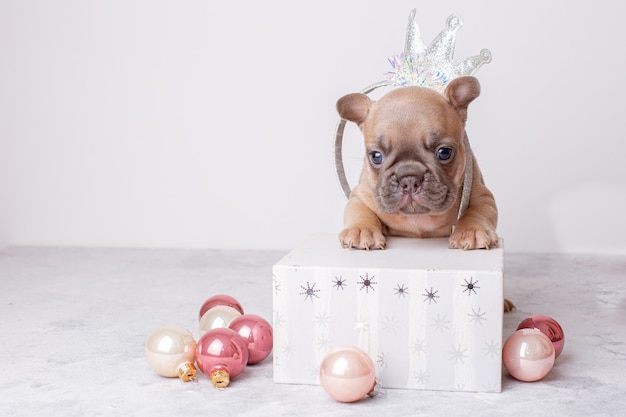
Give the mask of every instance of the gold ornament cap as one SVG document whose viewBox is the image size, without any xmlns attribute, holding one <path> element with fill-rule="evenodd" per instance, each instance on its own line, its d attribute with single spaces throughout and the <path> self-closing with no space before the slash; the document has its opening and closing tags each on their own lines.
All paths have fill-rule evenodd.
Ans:
<svg viewBox="0 0 626 417">
<path fill-rule="evenodd" d="M 229 385 L 230 379 L 228 372 L 222 369 L 214 370 L 210 375 L 210 380 L 213 385 L 218 388 L 225 388 Z"/>
<path fill-rule="evenodd" d="M 186 363 L 182 364 L 178 370 L 178 375 L 179 377 L 183 382 L 196 381 L 196 378 L 197 370 L 195 367 L 192 363 L 186 362 Z"/>
</svg>

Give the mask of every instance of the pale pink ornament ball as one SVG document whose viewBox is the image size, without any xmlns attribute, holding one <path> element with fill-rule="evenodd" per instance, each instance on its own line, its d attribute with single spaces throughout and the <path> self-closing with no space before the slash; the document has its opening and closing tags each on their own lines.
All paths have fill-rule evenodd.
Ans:
<svg viewBox="0 0 626 417">
<path fill-rule="evenodd" d="M 327 354 L 320 365 L 320 382 L 324 390 L 334 399 L 341 402 L 352 402 L 360 400 L 366 395 L 374 392 L 376 384 L 374 364 L 369 356 L 362 350 L 356 347 L 350 346 L 335 348 Z"/>
<path fill-rule="evenodd" d="M 553 367 L 555 359 L 555 350 L 552 342 L 545 334 L 536 329 L 520 329 L 511 335 L 504 344 L 502 353 L 503 357 L 503 363 L 508 372 L 515 378 L 522 381 L 529 382 L 537 381 L 545 377 Z"/>
</svg>

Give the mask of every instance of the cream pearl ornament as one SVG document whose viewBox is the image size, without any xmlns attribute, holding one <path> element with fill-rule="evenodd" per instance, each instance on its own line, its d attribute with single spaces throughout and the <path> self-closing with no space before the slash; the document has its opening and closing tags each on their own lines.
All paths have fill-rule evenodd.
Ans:
<svg viewBox="0 0 626 417">
<path fill-rule="evenodd" d="M 199 333 L 201 337 L 210 330 L 220 328 L 227 328 L 234 319 L 242 315 L 238 310 L 232 307 L 224 305 L 218 305 L 211 308 L 205 312 L 200 320 L 199 327 Z"/>
<path fill-rule="evenodd" d="M 182 381 L 187 382 L 192 380 L 196 382 L 196 369 L 194 365 L 195 359 L 196 342 L 191 333 L 187 330 L 179 326 L 171 325 L 158 327 L 149 337 L 145 346 L 145 356 L 151 368 L 158 374 L 165 377 L 179 377 Z"/>
</svg>

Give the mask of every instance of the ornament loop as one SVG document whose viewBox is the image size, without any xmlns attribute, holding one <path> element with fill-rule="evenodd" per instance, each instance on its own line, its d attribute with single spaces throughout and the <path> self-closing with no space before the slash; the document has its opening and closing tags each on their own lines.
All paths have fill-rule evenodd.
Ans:
<svg viewBox="0 0 626 417">
<path fill-rule="evenodd" d="M 367 395 L 372 398 L 377 396 L 380 395 L 384 396 L 388 394 L 378 378 L 375 378 L 375 383 L 372 389 Z"/>
<path fill-rule="evenodd" d="M 196 370 L 195 366 L 191 363 L 187 362 L 180 366 L 179 370 L 178 371 L 178 375 L 181 380 L 185 382 L 188 382 L 193 380 L 196 379 L 197 370 Z"/>
<path fill-rule="evenodd" d="M 210 380 L 213 385 L 218 388 L 223 389 L 227 387 L 230 383 L 230 375 L 226 371 L 222 369 L 214 370 L 210 375 Z"/>
</svg>

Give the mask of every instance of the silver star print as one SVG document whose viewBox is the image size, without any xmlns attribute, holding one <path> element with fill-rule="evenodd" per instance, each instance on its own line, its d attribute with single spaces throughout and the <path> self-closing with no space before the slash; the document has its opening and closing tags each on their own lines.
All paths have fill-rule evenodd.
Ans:
<svg viewBox="0 0 626 417">
<path fill-rule="evenodd" d="M 485 356 L 488 356 L 492 358 L 496 357 L 500 357 L 500 344 L 492 340 L 488 343 L 485 342 L 485 346 L 483 349 L 485 352 Z"/>
<path fill-rule="evenodd" d="M 425 303 L 427 300 L 430 305 L 432 301 L 433 302 L 437 303 L 437 298 L 440 298 L 440 296 L 436 295 L 439 291 L 438 290 L 434 290 L 432 286 L 430 289 L 431 290 L 425 289 L 425 293 L 421 294 L 425 297 L 424 299 Z"/>
<path fill-rule="evenodd" d="M 344 290 L 347 285 L 347 281 L 343 278 L 340 275 L 339 277 L 335 277 L 335 278 L 333 281 L 333 287 L 335 287 L 338 291 L 339 289 Z"/>
<path fill-rule="evenodd" d="M 495 391 L 498 390 L 499 386 L 492 381 L 487 381 L 487 383 L 483 385 L 483 390 L 487 392 Z"/>
<path fill-rule="evenodd" d="M 328 350 L 332 343 L 329 336 L 327 335 L 323 335 L 319 337 L 318 336 L 316 343 L 317 347 L 318 345 L 318 350 L 322 351 L 328 351 Z"/>
<path fill-rule="evenodd" d="M 282 353 L 287 355 L 291 355 L 294 351 L 295 350 L 295 346 L 294 345 L 289 343 L 290 342 L 285 342 L 282 346 Z"/>
<path fill-rule="evenodd" d="M 274 290 L 274 294 L 277 295 L 281 290 L 281 285 L 275 277 L 273 279 Z"/>
<path fill-rule="evenodd" d="M 420 370 L 416 372 L 415 372 L 414 376 L 417 383 L 418 382 L 420 384 L 426 384 L 428 380 L 429 376 L 426 372 L 425 370 Z"/>
<path fill-rule="evenodd" d="M 397 285 L 394 290 L 395 290 L 395 293 L 394 294 L 398 296 L 400 299 L 400 297 L 404 298 L 408 293 L 408 288 L 404 286 L 406 285 L 404 284 L 397 284 Z"/>
<path fill-rule="evenodd" d="M 411 342 L 411 349 L 412 353 L 419 355 L 426 352 L 425 348 L 425 344 L 424 341 L 419 338 Z"/>
<path fill-rule="evenodd" d="M 466 292 L 470 297 L 472 293 L 477 294 L 477 293 L 476 289 L 480 289 L 480 287 L 476 285 L 478 282 L 478 280 L 474 281 L 472 276 L 471 278 L 470 276 L 470 280 L 464 279 L 465 283 L 465 284 L 460 286 L 466 288 L 462 291 L 465 293 Z"/>
<path fill-rule="evenodd" d="M 369 293 L 370 290 L 374 291 L 375 289 L 374 285 L 378 284 L 378 282 L 374 280 L 375 276 L 370 277 L 368 273 L 366 273 L 365 276 L 366 277 L 360 276 L 361 280 L 356 283 L 360 285 L 361 285 L 361 290 L 365 289 L 366 293 Z"/>
<path fill-rule="evenodd" d="M 377 355 L 377 361 L 379 368 L 387 368 L 388 366 L 386 360 L 386 356 L 384 352 L 381 352 L 381 353 Z"/>
<path fill-rule="evenodd" d="M 282 328 L 285 322 L 284 317 L 284 315 L 280 314 L 277 310 L 274 314 L 274 327 L 280 327 Z"/>
<path fill-rule="evenodd" d="M 469 356 L 464 353 L 469 349 L 462 349 L 460 345 L 458 345 L 455 349 L 454 345 L 451 352 L 449 352 L 451 356 L 450 357 L 450 361 L 454 360 L 454 363 L 457 364 L 460 362 L 462 364 L 464 363 L 464 359 L 468 358 Z"/>
<path fill-rule="evenodd" d="M 318 326 L 318 327 L 322 327 L 327 328 L 330 323 L 330 318 L 327 312 L 323 312 L 315 317 L 315 321 Z"/>
<path fill-rule="evenodd" d="M 382 324 L 383 329 L 389 333 L 394 333 L 398 330 L 399 326 L 399 323 L 397 319 L 393 316 L 386 316 L 385 319 Z"/>
<path fill-rule="evenodd" d="M 479 307 L 477 312 L 476 310 L 472 308 L 472 313 L 467 315 L 471 318 L 469 318 L 469 322 L 474 324 L 474 328 L 477 324 L 481 324 L 479 325 L 482 326 L 482 322 L 488 320 L 484 317 L 486 313 L 487 312 L 481 312 L 480 308 Z"/>
<path fill-rule="evenodd" d="M 313 301 L 313 297 L 318 298 L 320 297 L 317 294 L 315 294 L 321 290 L 315 288 L 317 284 L 318 283 L 313 283 L 312 287 L 308 281 L 307 280 L 306 287 L 303 286 L 299 286 L 305 291 L 300 293 L 300 295 L 305 295 L 305 300 L 310 299 L 312 303 Z"/>
<path fill-rule="evenodd" d="M 446 316 L 440 316 L 440 314 L 437 314 L 437 318 L 433 318 L 433 327 L 434 325 L 436 331 L 444 332 L 444 330 L 448 330 L 449 329 L 448 325 L 450 324 L 450 320 L 446 320 Z"/>
<path fill-rule="evenodd" d="M 369 326 L 368 320 L 359 316 L 357 320 L 357 322 L 353 323 L 354 327 L 354 331 L 355 330 L 359 333 L 366 332 Z"/>
</svg>

